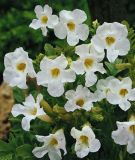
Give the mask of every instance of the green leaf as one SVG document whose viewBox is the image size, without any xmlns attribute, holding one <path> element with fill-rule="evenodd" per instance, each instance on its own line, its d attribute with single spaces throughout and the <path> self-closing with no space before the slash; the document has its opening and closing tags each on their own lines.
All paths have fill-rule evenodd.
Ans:
<svg viewBox="0 0 135 160">
<path fill-rule="evenodd" d="M 25 96 L 23 92 L 20 88 L 16 87 L 14 87 L 13 90 L 13 94 L 16 101 L 17 102 L 19 103 L 24 101 L 25 100 Z"/>
<path fill-rule="evenodd" d="M 0 160 L 14 160 L 12 158 L 12 154 L 7 154 L 3 156 L 0 156 Z"/>
<path fill-rule="evenodd" d="M 30 157 L 32 157 L 32 146 L 29 144 L 25 144 L 23 145 L 22 145 L 17 148 L 16 147 L 16 152 L 18 156 L 23 157 L 27 157 L 25 158 Z"/>
<path fill-rule="evenodd" d="M 9 143 L 3 142 L 5 141 L 0 140 L 0 152 L 9 152 L 13 151 L 13 145 L 12 147 Z"/>
<path fill-rule="evenodd" d="M 105 62 L 105 64 L 109 70 L 110 74 L 114 76 L 118 73 L 117 68 L 116 70 L 115 64 L 111 63 Z"/>
<path fill-rule="evenodd" d="M 44 47 L 46 55 L 49 56 L 56 55 L 56 52 L 52 45 L 48 44 L 45 44 L 45 47 Z"/>
</svg>

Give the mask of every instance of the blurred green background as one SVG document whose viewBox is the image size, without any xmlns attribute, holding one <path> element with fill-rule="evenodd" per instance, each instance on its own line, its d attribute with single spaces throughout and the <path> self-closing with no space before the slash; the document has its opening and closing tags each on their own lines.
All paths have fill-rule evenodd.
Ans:
<svg viewBox="0 0 135 160">
<path fill-rule="evenodd" d="M 37 4 L 42 5 L 46 4 L 47 3 L 54 9 L 54 13 L 58 13 L 60 10 L 64 9 L 71 10 L 77 8 L 79 8 L 83 10 L 87 13 L 88 17 L 87 23 L 90 25 L 92 20 L 98 19 L 101 23 L 105 21 L 110 22 L 117 21 L 121 21 L 124 19 L 128 20 L 131 25 L 135 26 L 135 1 L 129 0 L 78 0 L 80 1 L 72 0 L 17 0 L 0 0 L 0 81 L 2 81 L 2 74 L 4 67 L 3 63 L 4 57 L 5 54 L 12 51 L 16 48 L 21 46 L 25 48 L 24 49 L 30 53 L 30 57 L 34 58 L 38 52 L 43 52 L 44 48 L 44 44 L 51 41 L 52 44 L 55 44 L 56 39 L 53 33 L 51 31 L 47 37 L 43 37 L 41 33 L 41 29 L 36 31 L 30 28 L 29 27 L 29 23 L 30 24 L 33 18 L 35 18 L 34 8 Z"/>
</svg>

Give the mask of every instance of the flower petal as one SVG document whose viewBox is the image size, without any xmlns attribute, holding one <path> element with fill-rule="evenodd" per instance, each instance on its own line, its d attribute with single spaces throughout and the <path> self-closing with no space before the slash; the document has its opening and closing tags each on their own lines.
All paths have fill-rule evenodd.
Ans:
<svg viewBox="0 0 135 160">
<path fill-rule="evenodd" d="M 72 13 L 75 20 L 78 24 L 83 23 L 85 20 L 86 22 L 87 17 L 86 13 L 83 11 L 79 9 L 75 9 L 75 11 L 74 9 Z"/>
<path fill-rule="evenodd" d="M 73 98 L 73 97 L 75 93 L 75 91 L 74 90 L 70 90 L 66 92 L 65 95 L 66 99 L 70 99 Z"/>
<path fill-rule="evenodd" d="M 55 136 L 59 143 L 59 148 L 63 150 L 64 151 L 64 155 L 67 153 L 66 148 L 66 142 L 64 134 L 63 129 L 58 130 L 55 134 Z"/>
<path fill-rule="evenodd" d="M 50 160 L 61 160 L 62 159 L 60 154 L 60 150 L 58 155 L 58 153 L 54 151 L 50 151 L 48 154 Z"/>
<path fill-rule="evenodd" d="M 67 59 L 66 58 L 62 53 L 60 56 L 55 59 L 55 65 L 57 65 L 61 67 L 63 69 L 65 69 L 67 67 L 68 63 Z"/>
<path fill-rule="evenodd" d="M 49 28 L 53 29 L 58 23 L 58 16 L 54 15 L 52 15 L 49 19 L 47 24 L 48 28 Z"/>
<path fill-rule="evenodd" d="M 48 72 L 44 71 L 41 71 L 37 73 L 37 84 L 40 85 L 46 86 L 46 84 L 48 84 L 50 82 L 51 78 Z"/>
<path fill-rule="evenodd" d="M 25 111 L 25 107 L 23 105 L 19 104 L 15 104 L 12 108 L 12 111 L 11 112 L 14 117 L 18 117 L 17 116 L 24 113 Z"/>
<path fill-rule="evenodd" d="M 34 18 L 29 26 L 30 27 L 36 30 L 40 28 L 41 28 L 41 24 L 39 20 L 35 19 Z"/>
<path fill-rule="evenodd" d="M 84 41 L 88 38 L 89 32 L 89 27 L 85 24 L 81 24 L 77 26 L 77 31 L 76 32 L 80 40 Z"/>
<path fill-rule="evenodd" d="M 125 100 L 123 101 L 120 103 L 119 102 L 119 106 L 122 110 L 126 111 L 131 107 L 131 103 L 129 101 Z"/>
<path fill-rule="evenodd" d="M 135 153 L 135 138 L 133 138 L 133 139 L 128 141 L 127 150 L 127 152 L 131 154 Z"/>
<path fill-rule="evenodd" d="M 120 103 L 120 99 L 119 96 L 114 93 L 110 92 L 109 91 L 106 98 L 107 100 L 110 104 L 114 104 L 115 105 Z"/>
<path fill-rule="evenodd" d="M 97 139 L 93 139 L 91 142 L 89 148 L 91 153 L 92 152 L 96 152 L 100 149 L 101 145 L 100 141 Z"/>
<path fill-rule="evenodd" d="M 112 132 L 112 137 L 114 141 L 116 144 L 125 145 L 128 143 L 128 137 L 129 133 L 127 132 L 126 128 L 121 126 L 122 127 L 120 127 L 115 131 Z"/>
<path fill-rule="evenodd" d="M 41 146 L 43 147 L 35 147 L 32 152 L 33 153 L 35 157 L 40 158 L 41 158 L 46 154 L 48 153 L 48 149 L 47 151 L 45 146 Z"/>
<path fill-rule="evenodd" d="M 57 24 L 54 28 L 54 32 L 55 36 L 59 38 L 60 39 L 65 39 L 67 35 L 67 30 L 65 26 L 64 27 L 63 22 L 62 24 L 61 22 Z"/>
<path fill-rule="evenodd" d="M 73 61 L 71 65 L 71 69 L 75 71 L 77 75 L 78 74 L 82 74 L 80 75 L 84 74 L 85 71 L 84 70 L 83 65 L 81 60 L 76 60 L 78 61 Z"/>
<path fill-rule="evenodd" d="M 81 57 L 82 57 L 89 54 L 90 48 L 89 44 L 81 44 L 83 45 L 79 45 L 75 47 L 75 53 Z"/>
<path fill-rule="evenodd" d="M 47 33 L 48 31 L 46 27 L 41 27 L 42 33 L 44 36 L 47 36 Z"/>
<path fill-rule="evenodd" d="M 72 33 L 68 33 L 67 37 L 67 41 L 70 46 L 74 46 L 79 43 L 79 38 L 77 34 L 73 32 L 74 33 L 70 32 Z"/>
<path fill-rule="evenodd" d="M 89 147 L 88 146 L 81 143 L 76 143 L 75 145 L 75 149 L 77 157 L 82 158 L 83 158 L 88 155 L 90 151 L 89 152 Z"/>
<path fill-rule="evenodd" d="M 38 5 L 37 5 L 34 10 L 36 14 L 37 17 L 40 18 L 42 14 L 43 10 L 42 6 Z"/>
<path fill-rule="evenodd" d="M 47 15 L 51 15 L 52 13 L 52 8 L 47 5 L 45 5 L 44 8 L 44 13 L 47 13 Z"/>
<path fill-rule="evenodd" d="M 33 119 L 29 117 L 24 117 L 22 120 L 22 127 L 25 131 L 29 131 L 30 129 L 30 121 Z"/>
<path fill-rule="evenodd" d="M 107 52 L 107 57 L 109 61 L 110 62 L 114 62 L 118 56 L 119 55 L 119 51 L 118 50 L 108 49 Z"/>
<path fill-rule="evenodd" d="M 74 82 L 76 78 L 75 72 L 73 70 L 69 69 L 68 70 L 64 70 L 62 73 L 62 81 L 63 83 L 68 82 Z"/>
<path fill-rule="evenodd" d="M 56 82 L 49 83 L 48 86 L 47 90 L 50 95 L 54 97 L 58 97 L 62 96 L 62 95 L 64 92 L 64 88 L 63 83 L 62 83 L 58 81 L 54 81 Z"/>
<path fill-rule="evenodd" d="M 89 87 L 95 84 L 97 80 L 97 76 L 92 72 L 87 72 L 85 75 L 85 86 L 88 87 Z"/>
<path fill-rule="evenodd" d="M 73 105 L 73 102 L 69 101 L 68 100 L 64 106 L 65 110 L 68 112 L 72 112 L 76 110 L 77 109 L 79 109 L 75 106 L 77 105 Z"/>
<path fill-rule="evenodd" d="M 128 99 L 132 101 L 135 101 L 135 88 L 131 90 L 129 94 L 129 98 Z"/>
<path fill-rule="evenodd" d="M 128 39 L 122 39 L 122 40 L 117 42 L 116 46 L 115 46 L 118 51 L 119 49 L 119 55 L 123 56 L 127 54 L 128 54 L 128 52 L 130 49 L 130 43 Z"/>
</svg>

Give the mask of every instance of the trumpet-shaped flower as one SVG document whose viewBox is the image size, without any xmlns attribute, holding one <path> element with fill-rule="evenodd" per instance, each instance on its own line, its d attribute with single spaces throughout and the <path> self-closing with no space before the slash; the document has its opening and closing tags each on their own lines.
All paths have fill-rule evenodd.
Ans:
<svg viewBox="0 0 135 160">
<path fill-rule="evenodd" d="M 94 35 L 91 41 L 95 48 L 100 52 L 104 51 L 105 49 L 107 52 L 107 57 L 110 62 L 114 62 L 115 60 L 119 55 L 122 56 L 126 55 L 130 49 L 130 43 L 127 37 L 128 35 L 128 31 L 125 25 L 116 22 L 112 23 L 106 23 L 106 21 L 103 25 L 99 26 L 96 32 L 96 35 Z"/>
<path fill-rule="evenodd" d="M 91 128 L 88 126 L 84 126 L 81 131 L 76 129 L 74 126 L 71 130 L 71 136 L 75 139 L 76 139 L 75 149 L 77 157 L 82 158 L 83 158 L 89 154 L 89 152 L 97 152 L 100 148 L 101 145 L 99 140 L 95 138 L 95 135 Z"/>
<path fill-rule="evenodd" d="M 111 76 L 109 77 L 105 78 L 107 79 L 102 79 L 98 80 L 98 81 L 96 85 L 97 90 L 95 92 L 96 98 L 97 96 L 98 101 L 100 101 L 105 98 L 107 98 L 107 94 L 111 91 L 111 89 L 109 85 L 111 82 L 111 80 L 115 79 L 115 78 Z"/>
<path fill-rule="evenodd" d="M 6 82 L 12 87 L 16 86 L 22 89 L 26 89 L 27 87 L 26 82 L 26 78 L 28 74 L 31 78 L 33 78 L 37 75 L 36 74 L 33 67 L 32 60 L 28 57 L 28 53 L 23 50 L 23 48 L 19 47 L 21 48 L 18 48 L 13 52 L 6 54 L 4 60 L 5 69 L 3 75 L 5 83 Z"/>
<path fill-rule="evenodd" d="M 77 109 L 81 110 L 82 109 L 87 110 L 85 111 L 90 111 L 93 106 L 93 103 L 91 103 L 96 101 L 96 99 L 93 93 L 90 92 L 88 88 L 84 87 L 81 85 L 79 85 L 76 90 L 77 91 L 71 90 L 67 91 L 65 94 L 66 99 L 68 99 L 68 100 L 64 107 L 65 107 L 66 111 L 68 112 L 73 111 Z"/>
<path fill-rule="evenodd" d="M 67 41 L 69 45 L 73 46 L 79 43 L 79 40 L 85 41 L 88 37 L 89 33 L 89 29 L 87 25 L 82 23 L 85 21 L 86 21 L 87 17 L 86 13 L 84 11 L 77 9 L 76 9 L 72 11 L 62 10 L 59 14 L 60 18 L 60 22 L 54 27 L 54 32 L 56 36 L 57 37 L 61 39 L 65 39 L 67 36 Z"/>
<path fill-rule="evenodd" d="M 52 160 L 60 160 L 62 159 L 60 150 L 61 148 L 64 152 L 64 156 L 67 153 L 66 148 L 66 143 L 64 134 L 62 129 L 58 130 L 55 134 L 51 134 L 47 136 L 41 136 L 37 135 L 36 137 L 39 142 L 44 143 L 42 147 L 36 147 L 32 152 L 37 158 L 41 158 L 48 153 L 49 159 Z"/>
<path fill-rule="evenodd" d="M 47 58 L 48 57 L 44 57 L 40 64 L 40 67 L 41 71 L 37 73 L 37 81 L 38 85 L 46 86 L 49 94 L 54 97 L 58 97 L 62 95 L 64 92 L 64 84 L 67 82 L 74 82 L 76 77 L 75 72 L 70 69 L 66 69 L 67 65 L 68 65 L 68 61 L 67 61 L 65 56 L 63 55 L 60 56 L 52 60 Z"/>
<path fill-rule="evenodd" d="M 34 10 L 36 14 L 36 17 L 39 19 L 33 19 L 32 24 L 31 22 L 30 27 L 36 30 L 37 29 L 41 28 L 43 35 L 46 36 L 47 34 L 47 27 L 53 29 L 54 27 L 58 22 L 58 17 L 56 15 L 52 15 L 52 8 L 47 5 L 46 5 L 43 7 L 39 5 L 38 4 L 35 8 L 35 10 Z"/>
<path fill-rule="evenodd" d="M 121 145 L 127 145 L 127 152 L 131 154 L 135 153 L 135 121 L 131 121 L 127 122 L 117 122 L 117 126 L 118 128 L 117 130 L 112 132 L 112 137 L 115 143 Z"/>
<path fill-rule="evenodd" d="M 26 98 L 24 103 L 23 101 L 23 105 L 19 104 L 15 104 L 13 107 L 11 112 L 14 117 L 17 117 L 19 115 L 24 115 L 24 118 L 22 120 L 22 127 L 24 130 L 29 131 L 30 129 L 30 124 L 31 120 L 34 120 L 35 118 L 46 114 L 43 109 L 43 108 L 40 107 L 40 103 L 43 98 L 43 97 L 40 93 L 37 97 L 36 102 L 34 99 L 32 95 L 30 95 L 27 97 Z"/>
<path fill-rule="evenodd" d="M 71 66 L 71 67 L 76 73 L 76 74 L 80 75 L 78 74 L 84 75 L 82 74 L 86 73 L 85 76 L 85 86 L 89 87 L 95 84 L 97 80 L 97 76 L 96 76 L 95 72 L 97 72 L 97 71 L 103 74 L 106 72 L 104 68 L 102 63 L 100 63 L 101 59 L 101 58 L 98 57 L 98 54 L 90 53 L 90 50 L 88 45 L 81 45 L 76 47 L 75 52 L 80 58 L 78 60 L 73 62 Z"/>
<path fill-rule="evenodd" d="M 108 102 L 115 105 L 118 104 L 121 109 L 125 111 L 129 109 L 131 105 L 129 101 L 135 101 L 135 89 L 132 89 L 132 82 L 130 78 L 128 77 L 124 78 L 121 81 L 115 78 L 116 79 L 112 79 L 109 85 L 109 87 L 111 91 L 107 93 L 107 98 Z"/>
</svg>

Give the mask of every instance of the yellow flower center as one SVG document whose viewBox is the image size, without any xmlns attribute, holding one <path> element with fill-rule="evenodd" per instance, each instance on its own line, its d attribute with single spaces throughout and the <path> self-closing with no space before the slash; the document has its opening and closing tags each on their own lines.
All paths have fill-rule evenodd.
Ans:
<svg viewBox="0 0 135 160">
<path fill-rule="evenodd" d="M 58 68 L 54 68 L 51 70 L 51 74 L 53 78 L 57 78 L 60 74 L 60 69 Z"/>
<path fill-rule="evenodd" d="M 86 68 L 88 68 L 92 67 L 92 66 L 94 62 L 94 60 L 90 58 L 86 58 L 88 59 L 85 59 L 84 64 Z"/>
<path fill-rule="evenodd" d="M 35 107 L 30 111 L 31 115 L 35 116 L 37 113 L 37 108 Z"/>
<path fill-rule="evenodd" d="M 115 38 L 110 36 L 106 37 L 106 42 L 108 46 L 110 46 L 115 43 Z"/>
<path fill-rule="evenodd" d="M 44 25 L 45 24 L 48 22 L 48 17 L 44 15 L 44 16 L 41 17 L 41 21 Z"/>
<path fill-rule="evenodd" d="M 133 133 L 134 135 L 135 133 L 135 125 L 132 125 L 129 127 L 129 131 Z"/>
<path fill-rule="evenodd" d="M 87 136 L 83 135 L 81 136 L 80 137 L 80 141 L 85 144 L 88 144 L 88 140 L 89 140 Z"/>
<path fill-rule="evenodd" d="M 81 107 L 84 105 L 84 99 L 79 99 L 76 101 L 76 105 L 77 105 Z"/>
<path fill-rule="evenodd" d="M 58 141 L 54 138 L 52 138 L 51 142 L 50 140 L 50 145 L 54 146 L 58 144 Z"/>
<path fill-rule="evenodd" d="M 68 21 L 67 26 L 70 31 L 74 31 L 75 30 L 75 26 L 76 26 L 74 22 L 69 22 Z"/>
<path fill-rule="evenodd" d="M 20 63 L 18 64 L 17 65 L 17 70 L 22 71 L 20 72 L 24 72 L 26 68 L 26 64 L 24 63 Z"/>
<path fill-rule="evenodd" d="M 119 92 L 119 94 L 123 97 L 124 97 L 128 94 L 128 90 L 126 89 L 121 89 Z"/>
</svg>

